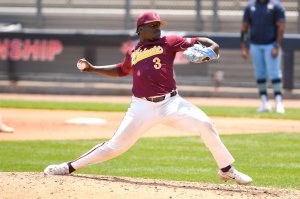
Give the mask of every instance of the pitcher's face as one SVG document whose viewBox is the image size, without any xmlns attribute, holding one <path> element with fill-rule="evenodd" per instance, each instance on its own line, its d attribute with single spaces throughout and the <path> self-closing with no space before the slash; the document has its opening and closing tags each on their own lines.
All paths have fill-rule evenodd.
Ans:
<svg viewBox="0 0 300 199">
<path fill-rule="evenodd" d="M 160 22 L 152 22 L 150 23 L 141 25 L 138 29 L 139 29 L 139 31 L 140 37 L 142 41 L 155 41 L 159 39 L 161 35 L 160 24 Z"/>
</svg>

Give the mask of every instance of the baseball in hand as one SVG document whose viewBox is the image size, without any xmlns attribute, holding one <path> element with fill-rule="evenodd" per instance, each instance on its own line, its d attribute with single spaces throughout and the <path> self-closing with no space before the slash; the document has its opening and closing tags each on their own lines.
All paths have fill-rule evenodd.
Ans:
<svg viewBox="0 0 300 199">
<path fill-rule="evenodd" d="M 81 71 L 85 71 L 89 69 L 90 67 L 89 63 L 84 59 L 80 59 L 77 63 L 77 68 Z"/>
</svg>

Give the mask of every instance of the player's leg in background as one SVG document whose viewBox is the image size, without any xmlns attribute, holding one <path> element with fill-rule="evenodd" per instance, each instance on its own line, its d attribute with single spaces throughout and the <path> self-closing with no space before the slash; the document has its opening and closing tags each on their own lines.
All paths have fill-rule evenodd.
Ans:
<svg viewBox="0 0 300 199">
<path fill-rule="evenodd" d="M 259 94 L 261 99 L 261 105 L 257 110 L 257 112 L 267 112 L 271 111 L 271 107 L 268 101 L 267 86 L 267 71 L 265 59 L 264 54 L 264 49 L 262 45 L 260 45 L 250 44 L 250 52 L 255 76 Z"/>
<path fill-rule="evenodd" d="M 280 48 L 279 53 L 277 57 L 273 57 L 272 55 L 272 51 L 274 47 L 273 43 L 265 46 L 265 57 L 268 74 L 270 80 L 271 80 L 273 88 L 274 94 L 275 104 L 275 108 L 276 112 L 280 113 L 284 113 L 285 112 L 284 107 L 282 103 L 282 75 L 281 66 L 282 52 Z"/>
<path fill-rule="evenodd" d="M 9 133 L 13 133 L 14 131 L 14 129 L 10 127 L 3 123 L 5 122 L 2 121 L 2 117 L 0 113 L 0 132 Z"/>
</svg>

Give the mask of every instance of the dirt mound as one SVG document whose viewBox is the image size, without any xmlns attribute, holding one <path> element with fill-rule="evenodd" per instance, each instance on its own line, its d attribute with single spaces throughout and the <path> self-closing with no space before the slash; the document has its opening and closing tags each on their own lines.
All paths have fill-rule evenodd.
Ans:
<svg viewBox="0 0 300 199">
<path fill-rule="evenodd" d="M 122 177 L 83 175 L 55 176 L 47 176 L 42 173 L 10 173 L 0 173 L 0 198 L 7 199 L 32 198 L 30 199 L 39 198 L 47 199 L 50 198 L 83 198 L 87 199 L 98 198 L 107 199 L 111 198 L 114 199 L 118 198 L 127 199 L 147 199 L 160 198 L 173 199 L 188 198 L 231 199 L 251 198 L 255 199 L 262 198 L 266 199 L 273 198 L 283 198 L 287 199 L 300 198 L 300 191 L 293 190 L 262 188 L 249 186 L 227 185 L 218 185 L 189 182 L 183 182 L 165 181 L 149 179 L 141 179 Z"/>
</svg>

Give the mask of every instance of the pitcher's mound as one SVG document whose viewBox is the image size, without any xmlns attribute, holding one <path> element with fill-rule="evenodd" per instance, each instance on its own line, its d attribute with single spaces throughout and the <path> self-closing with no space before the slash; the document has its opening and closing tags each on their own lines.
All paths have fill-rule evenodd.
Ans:
<svg viewBox="0 0 300 199">
<path fill-rule="evenodd" d="M 55 176 L 47 176 L 42 173 L 10 173 L 0 173 L 0 194 L 1 198 L 19 199 L 20 198 L 41 198 L 45 199 L 52 198 L 79 198 L 90 199 L 94 198 L 109 199 L 116 199 L 120 198 L 125 199 L 175 199 L 199 198 L 216 199 L 234 199 L 251 198 L 256 199 L 283 198 L 287 199 L 300 198 L 300 191 L 296 190 L 275 189 L 265 188 L 260 188 L 249 186 L 227 185 L 219 185 L 199 183 L 192 182 L 166 181 L 150 179 L 142 179 L 122 177 L 83 175 Z"/>
</svg>

